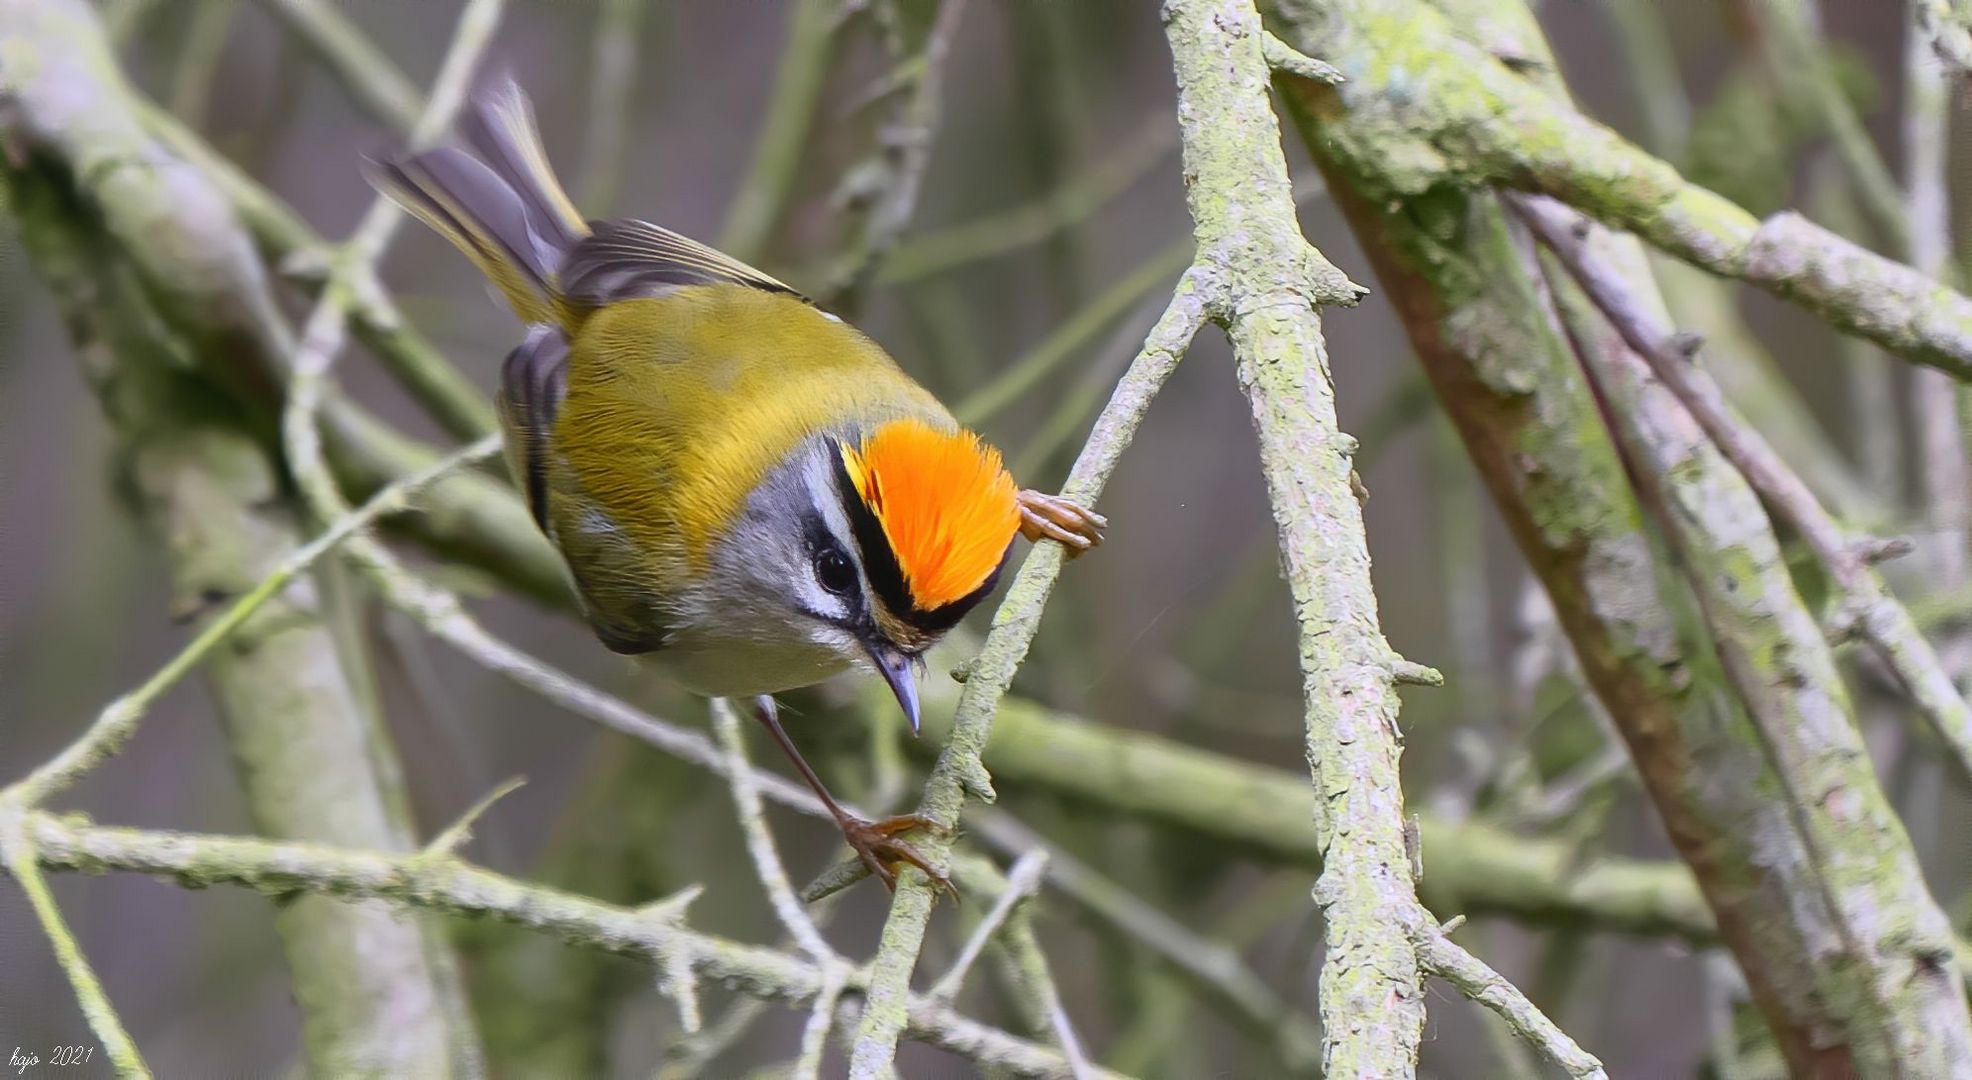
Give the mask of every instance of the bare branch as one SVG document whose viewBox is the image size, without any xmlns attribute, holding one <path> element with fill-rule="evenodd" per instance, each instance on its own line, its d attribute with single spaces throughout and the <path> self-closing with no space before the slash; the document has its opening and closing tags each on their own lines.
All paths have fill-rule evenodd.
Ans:
<svg viewBox="0 0 1972 1080">
<path fill-rule="evenodd" d="M 1331 89 L 1353 120 L 1332 154 L 1379 178 L 1384 198 L 1402 198 L 1445 184 L 1464 189 L 1491 182 L 1548 194 L 1710 272 L 1745 281 L 1799 306 L 1837 329 L 1865 338 L 1913 362 L 1936 367 L 1961 379 L 1972 378 L 1972 299 L 1788 212 L 1760 221 L 1716 194 L 1685 181 L 1678 173 L 1526 79 L 1485 49 L 1459 36 L 1441 13 L 1420 0 L 1337 0 L 1320 5 L 1327 27 L 1350 38 L 1373 26 L 1403 25 L 1403 34 L 1378 33 L 1379 63 L 1359 69 L 1332 48 L 1329 52 L 1351 79 Z M 1274 0 L 1277 7 L 1301 17 L 1313 0 Z"/>
<path fill-rule="evenodd" d="M 849 193 L 851 201 L 867 202 L 867 209 L 824 294 L 835 304 L 852 308 L 861 290 L 871 282 L 882 260 L 897 243 L 915 212 L 924 174 L 929 166 L 933 139 L 942 115 L 942 85 L 946 64 L 967 0 L 936 0 L 936 14 L 915 55 L 901 62 L 905 92 L 893 119 L 878 132 L 879 145 L 870 162 L 848 178 L 855 190 Z"/>
<path fill-rule="evenodd" d="M 993 628 L 970 671 L 954 716 L 952 736 L 927 782 L 920 812 L 950 830 L 957 822 L 966 793 L 991 801 L 990 779 L 979 759 L 990 731 L 994 713 L 1038 627 L 1040 614 L 1059 574 L 1064 553 L 1057 544 L 1039 544 L 1027 556 L 994 617 Z M 1167 380 L 1205 318 L 1204 297 L 1196 273 L 1188 272 L 1099 418 L 1063 489 L 1065 496 L 1092 507 L 1158 389 Z M 904 1017 L 903 997 L 920 948 L 934 895 L 930 883 L 915 868 L 902 869 L 897 893 L 872 970 L 871 983 L 852 1061 L 852 1075 L 867 1080 L 887 1070 Z M 933 834 L 919 847 L 935 864 L 948 856 L 949 840 Z"/>
<path fill-rule="evenodd" d="M 265 0 L 273 12 L 318 55 L 343 84 L 360 107 L 402 133 L 410 133 L 425 107 L 420 92 L 395 64 L 349 18 L 338 4 L 325 0 Z"/>
<path fill-rule="evenodd" d="M 804 953 L 834 978 L 833 969 L 847 964 L 824 939 L 791 887 L 768 829 L 741 735 L 740 722 L 730 702 L 722 698 L 711 701 L 714 731 L 724 751 L 727 764 L 726 779 L 734 797 L 742 829 L 758 877 L 780 922 Z"/>
<path fill-rule="evenodd" d="M 117 752 L 133 733 L 152 704 L 194 668 L 246 620 L 329 552 L 385 515 L 404 509 L 417 491 L 466 464 L 498 453 L 498 436 L 486 438 L 382 489 L 361 507 L 341 517 L 308 544 L 296 549 L 251 591 L 234 602 L 223 615 L 209 622 L 191 642 L 140 686 L 111 703 L 78 739 L 45 764 L 1 793 L 25 805 L 36 805 L 73 784 L 79 777 Z"/>
<path fill-rule="evenodd" d="M 455 858 L 436 860 L 256 839 L 82 825 L 73 818 L 33 810 L 21 819 L 43 868 L 93 871 L 120 870 L 172 877 L 191 887 L 231 883 L 270 893 L 306 892 L 351 898 L 372 898 L 429 910 L 496 918 L 545 933 L 568 943 L 661 964 L 665 955 L 682 956 L 692 972 L 755 996 L 796 1005 L 811 1004 L 822 987 L 822 973 L 810 964 L 776 951 L 693 931 L 678 923 L 675 902 L 637 909 L 618 907 L 492 873 Z M 967 1019 L 943 1005 L 913 994 L 907 1001 L 907 1034 L 987 1067 L 1002 1067 L 1022 1076 L 1057 1077 L 1067 1072 L 1067 1061 L 1053 1051 Z"/>
<path fill-rule="evenodd" d="M 1038 890 L 1048 859 L 1045 849 L 1035 848 L 1022 855 L 1007 873 L 1005 885 L 991 908 L 968 937 L 952 965 L 929 992 L 933 999 L 952 1001 L 956 999 L 967 975 L 989 942 L 1019 906 Z"/>
<path fill-rule="evenodd" d="M 13 800 L 0 800 L 0 859 L 25 892 L 42 929 L 52 946 L 58 963 L 66 975 L 92 1031 L 102 1040 L 106 1055 L 120 1076 L 148 1078 L 151 1074 L 63 918 L 44 877 L 33 840 L 28 833 L 21 807 Z"/>
<path fill-rule="evenodd" d="M 780 216 L 800 169 L 801 156 L 833 53 L 839 21 L 835 0 L 797 0 L 791 7 L 789 28 L 774 80 L 774 89 L 754 147 L 749 170 L 728 210 L 718 247 L 742 259 L 756 259 Z"/>
<path fill-rule="evenodd" d="M 1841 619 L 1874 646 L 1895 673 L 1931 729 L 1949 748 L 1962 775 L 1972 780 L 1972 712 L 1905 607 L 1895 599 L 1858 547 L 1760 434 L 1738 418 L 1700 367 L 1683 339 L 1637 302 L 1614 271 L 1603 263 L 1581 239 L 1587 220 L 1549 199 L 1516 198 L 1515 206 L 1556 253 L 1617 332 L 1674 394 L 1728 459 L 1800 534 L 1842 593 Z"/>
<path fill-rule="evenodd" d="M 1598 1059 L 1584 1051 L 1531 1003 L 1529 999 L 1502 976 L 1449 938 L 1452 924 L 1441 927 L 1426 924 L 1420 927 L 1414 938 L 1419 957 L 1429 972 L 1451 983 L 1467 997 L 1497 1013 L 1519 1037 L 1538 1049 L 1548 1060 L 1578 1080 L 1606 1080 L 1607 1074 Z"/>
</svg>

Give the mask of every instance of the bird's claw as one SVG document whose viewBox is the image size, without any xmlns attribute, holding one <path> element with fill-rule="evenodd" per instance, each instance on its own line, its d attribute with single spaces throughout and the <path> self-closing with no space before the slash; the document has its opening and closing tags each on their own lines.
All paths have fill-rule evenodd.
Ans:
<svg viewBox="0 0 1972 1080">
<path fill-rule="evenodd" d="M 1071 558 L 1087 551 L 1101 543 L 1108 523 L 1105 517 L 1062 496 L 1046 494 L 1029 489 L 1020 491 L 1018 498 L 1021 517 L 1020 532 L 1031 541 L 1051 539 L 1063 544 Z"/>
<path fill-rule="evenodd" d="M 911 814 L 870 821 L 852 817 L 840 822 L 845 840 L 889 891 L 895 892 L 897 879 L 896 864 L 905 863 L 917 867 L 929 878 L 935 887 L 957 899 L 957 892 L 948 876 L 934 867 L 914 846 L 899 838 L 902 834 L 920 829 L 938 832 L 948 832 L 940 823 L 921 815 Z"/>
</svg>

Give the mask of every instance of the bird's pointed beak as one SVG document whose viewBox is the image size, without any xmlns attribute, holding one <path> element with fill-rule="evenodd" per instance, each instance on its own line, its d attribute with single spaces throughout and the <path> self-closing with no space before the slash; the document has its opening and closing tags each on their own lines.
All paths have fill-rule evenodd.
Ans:
<svg viewBox="0 0 1972 1080">
<path fill-rule="evenodd" d="M 920 706 L 912 659 L 904 653 L 885 643 L 873 643 L 865 645 L 870 658 L 891 689 L 910 724 L 914 735 L 920 730 Z"/>
</svg>

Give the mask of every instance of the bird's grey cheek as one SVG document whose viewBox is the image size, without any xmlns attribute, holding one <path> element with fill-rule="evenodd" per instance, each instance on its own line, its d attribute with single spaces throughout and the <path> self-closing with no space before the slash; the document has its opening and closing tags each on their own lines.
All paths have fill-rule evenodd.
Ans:
<svg viewBox="0 0 1972 1080">
<path fill-rule="evenodd" d="M 863 670 L 869 669 L 861 645 L 852 635 L 837 627 L 818 622 L 813 624 L 809 634 L 810 641 L 818 647 L 845 658 L 853 664 L 860 664 Z"/>
</svg>

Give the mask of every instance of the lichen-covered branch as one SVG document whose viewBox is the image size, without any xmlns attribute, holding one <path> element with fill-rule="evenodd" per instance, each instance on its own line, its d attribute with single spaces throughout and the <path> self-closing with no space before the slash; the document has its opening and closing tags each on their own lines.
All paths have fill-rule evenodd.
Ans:
<svg viewBox="0 0 1972 1080">
<path fill-rule="evenodd" d="M 1380 167 L 1365 172 L 1373 200 L 1408 200 L 1438 189 L 1473 190 L 1500 183 L 1548 194 L 1708 271 L 1748 282 L 1802 307 L 1835 328 L 1863 337 L 1906 359 L 1972 379 L 1972 299 L 1793 214 L 1784 212 L 1762 222 L 1720 196 L 1686 181 L 1673 169 L 1519 76 L 1496 56 L 1456 33 L 1444 15 L 1420 0 L 1278 0 L 1278 11 L 1308 39 L 1284 35 L 1305 53 L 1311 40 L 1350 43 L 1339 53 L 1325 55 L 1347 76 L 1330 99 L 1351 118 L 1329 154 L 1346 159 L 1382 158 Z"/>
<path fill-rule="evenodd" d="M 370 40 L 338 4 L 324 0 L 265 0 L 266 6 L 298 36 L 334 74 L 361 108 L 401 133 L 409 133 L 423 109 L 422 95 L 403 71 Z"/>
<path fill-rule="evenodd" d="M 1491 168 L 1464 142 L 1429 148 L 1414 139 L 1413 119 L 1432 129 L 1435 107 L 1464 108 L 1458 88 L 1504 86 L 1515 110 L 1540 122 L 1493 132 L 1500 139 L 1538 136 L 1557 171 L 1614 137 L 1585 131 L 1565 102 L 1534 100 L 1549 91 L 1520 82 L 1490 55 L 1452 39 L 1443 18 L 1421 5 L 1343 0 L 1320 6 L 1284 0 L 1276 6 L 1287 41 L 1333 62 L 1351 77 L 1339 87 L 1284 80 L 1283 87 L 1309 148 L 1394 303 L 1425 369 L 1527 558 L 1544 583 L 1585 674 L 1618 724 L 1673 842 L 1692 870 L 1778 1041 L 1801 1068 L 1847 1051 L 1830 1045 L 1831 1001 L 1878 1018 L 1851 990 L 1818 990 L 1829 969 L 1813 960 L 1836 948 L 1826 915 L 1800 906 L 1797 897 L 1824 895 L 1826 883 L 1797 829 L 1801 820 L 1787 790 L 1810 804 L 1828 790 L 1870 807 L 1880 798 L 1842 706 L 1807 729 L 1832 752 L 1815 758 L 1822 780 L 1803 782 L 1799 755 L 1777 762 L 1766 737 L 1724 697 L 1723 678 L 1681 588 L 1663 574 L 1599 406 L 1555 320 L 1526 246 L 1490 195 L 1466 185 L 1493 179 L 1552 182 L 1544 173 Z M 1760 507 L 1686 434 L 1679 437 L 1688 484 L 1705 475 L 1705 493 L 1677 503 L 1679 528 L 1709 534 L 1703 576 L 1714 591 L 1735 588 L 1763 605 L 1780 596 L 1800 638 L 1778 648 L 1824 649 L 1812 623 L 1802 627 L 1785 572 L 1772 561 Z M 1848 831 L 1821 817 L 1853 854 L 1882 858 L 1877 885 L 1896 891 L 1922 885 L 1901 875 L 1901 833 L 1871 810 L 1868 827 Z M 1547 52 L 1523 6 L 1501 2 L 1494 30 L 1517 55 L 1539 59 Z M 1423 40 L 1404 85 L 1391 82 L 1388 51 Z M 1841 690 L 1832 672 L 1821 665 L 1800 675 L 1839 703 Z M 1659 475 L 1669 457 L 1655 457 L 1644 468 Z M 1641 176 L 1667 176 L 1668 168 L 1653 164 Z M 1639 409 L 1626 395 L 1614 412 Z"/>
<path fill-rule="evenodd" d="M 462 915 L 491 917 L 531 928 L 576 946 L 597 949 L 656 964 L 672 953 L 686 957 L 693 972 L 745 993 L 798 1006 L 811 1003 L 821 988 L 821 974 L 812 964 L 776 951 L 690 930 L 678 922 L 676 909 L 661 902 L 646 908 L 625 908 L 526 883 L 470 865 L 454 857 L 427 857 L 242 838 L 95 826 L 70 817 L 32 811 L 22 822 L 44 868 L 97 872 L 116 870 L 171 877 L 192 888 L 231 883 L 275 896 L 298 892 L 350 899 L 380 899 L 398 905 Z M 1068 1064 L 1058 1053 L 962 1017 L 947 1006 L 913 994 L 906 1002 L 906 1034 L 987 1067 L 1005 1068 L 1017 1075 L 1050 1078 L 1068 1075 Z"/>
<path fill-rule="evenodd" d="M 1784 460 L 1760 435 L 1740 420 L 1702 369 L 1694 366 L 1701 341 L 1695 337 L 1681 338 L 1626 290 L 1620 274 L 1602 260 L 1583 239 L 1588 222 L 1551 200 L 1536 197 L 1519 199 L 1515 205 L 1568 267 L 1570 273 L 1632 351 L 1647 361 L 1658 379 L 1669 387 L 1718 448 L 1806 542 L 1840 594 L 1832 628 L 1838 635 L 1856 635 L 1871 644 L 1900 682 L 1923 719 L 1948 750 L 1962 777 L 1972 780 L 1972 711 L 1906 608 L 1892 594 L 1874 569 L 1864 541 L 1846 534 Z"/>
<path fill-rule="evenodd" d="M 95 385 L 138 494 L 138 510 L 163 541 L 181 610 L 203 625 L 223 617 L 225 600 L 251 593 L 300 541 L 260 428 L 214 402 L 264 386 L 268 372 L 256 364 L 287 340 L 255 259 L 231 223 L 229 206 L 199 175 L 162 152 L 122 106 L 129 94 L 87 6 L 65 0 L 0 5 L 0 49 L 10 58 L 7 187 L 30 255 L 77 331 L 81 367 Z M 356 697 L 311 581 L 291 580 L 210 656 L 210 674 L 254 822 L 267 833 L 389 849 L 409 846 L 389 755 Z M 319 1069 L 441 1074 L 477 1055 L 447 1002 L 456 992 L 418 922 L 398 913 L 305 897 L 275 914 L 303 1013 L 309 1058 Z M 44 795 L 113 744 L 92 740 L 36 783 Z"/>
<path fill-rule="evenodd" d="M 1874 1074 L 1914 1065 L 1922 1075 L 1946 1076 L 1972 1065 L 1972 1036 L 1962 988 L 1947 967 L 1952 948 L 1948 925 L 1929 892 L 1908 837 L 1881 790 L 1823 631 L 1800 598 L 1754 489 L 1644 361 L 1563 286 L 1558 286 L 1569 331 L 1614 429 L 1643 499 L 1661 522 L 1744 718 L 1728 729 L 1770 762 L 1777 786 L 1760 794 L 1756 819 L 1771 826 L 1751 833 L 1765 863 L 1793 880 L 1787 895 L 1812 917 L 1802 922 L 1810 957 L 1843 957 L 1808 964 L 1808 982 L 1786 986 L 1794 1007 L 1818 1011 L 1817 1038 L 1784 1049 L 1797 1070 L 1849 1069 Z M 1620 259 L 1622 245 L 1595 229 L 1587 240 Z"/>
<path fill-rule="evenodd" d="M 1056 793 L 1099 808 L 1206 836 L 1240 854 L 1317 871 L 1322 867 L 1323 846 L 1306 824 L 1315 810 L 1309 783 L 1287 770 L 1256 765 L 1145 733 L 1121 731 L 1010 698 L 1002 701 L 983 760 L 994 776 L 1011 785 Z M 1563 841 L 1516 835 L 1479 820 L 1451 821 L 1425 810 L 1418 819 L 1425 878 L 1457 896 L 1465 913 L 1500 915 L 1540 925 L 1578 925 L 1611 932 L 1711 941 L 1716 930 L 1690 876 L 1678 864 L 1611 857 L 1580 860 Z M 927 709 L 926 741 L 935 743 L 945 732 Z M 978 834 L 992 840 L 995 830 L 982 826 Z M 1064 888 L 1057 865 L 1049 873 Z"/>
<path fill-rule="evenodd" d="M 1355 301 L 1362 293 L 1301 239 L 1268 90 L 1270 74 L 1259 16 L 1250 3 L 1173 0 L 1164 13 L 1177 76 L 1188 191 L 1202 265 L 1221 282 L 1211 312 L 1233 341 L 1239 383 L 1250 401 L 1299 631 L 1308 760 L 1315 786 L 1314 831 L 1326 857 L 1314 894 L 1323 914 L 1327 949 L 1320 979 L 1325 1071 L 1332 1076 L 1400 1076 L 1413 1072 L 1424 1018 L 1421 972 L 1410 934 L 1423 917 L 1411 873 L 1397 765 L 1399 750 L 1396 656 L 1379 629 L 1363 521 L 1351 464 L 1356 442 L 1337 428 L 1332 384 L 1315 304 Z"/>
<path fill-rule="evenodd" d="M 1467 997 L 1499 1014 L 1517 1036 L 1540 1050 L 1555 1065 L 1577 1080 L 1606 1080 L 1607 1074 L 1597 1059 L 1587 1053 L 1534 1006 L 1530 1000 L 1499 973 L 1451 940 L 1446 932 L 1433 924 L 1418 929 L 1415 943 L 1420 961 L 1430 973 L 1446 980 Z"/>
<path fill-rule="evenodd" d="M 0 799 L 0 863 L 22 888 L 73 990 L 92 1032 L 101 1040 L 106 1056 L 121 1077 L 146 1079 L 152 1075 L 65 922 L 45 878 L 17 802 Z"/>
<path fill-rule="evenodd" d="M 992 629 L 977 658 L 969 665 L 966 685 L 954 714 L 952 733 L 927 782 L 919 811 L 948 828 L 956 825 L 966 794 L 992 800 L 990 777 L 979 758 L 992 727 L 994 714 L 1036 632 L 1043 608 L 1060 572 L 1063 555 L 1058 545 L 1040 544 L 1029 552 L 994 616 Z M 1171 374 L 1206 316 L 1198 275 L 1189 272 L 1100 415 L 1064 486 L 1064 495 L 1092 506 L 1156 394 Z M 901 869 L 898 890 L 872 969 L 871 984 L 852 1062 L 852 1074 L 869 1080 L 888 1068 L 903 1017 L 902 1001 L 922 942 L 934 895 L 930 882 L 914 868 Z M 949 851 L 949 841 L 933 835 L 919 845 L 931 860 L 942 861 Z"/>
</svg>

